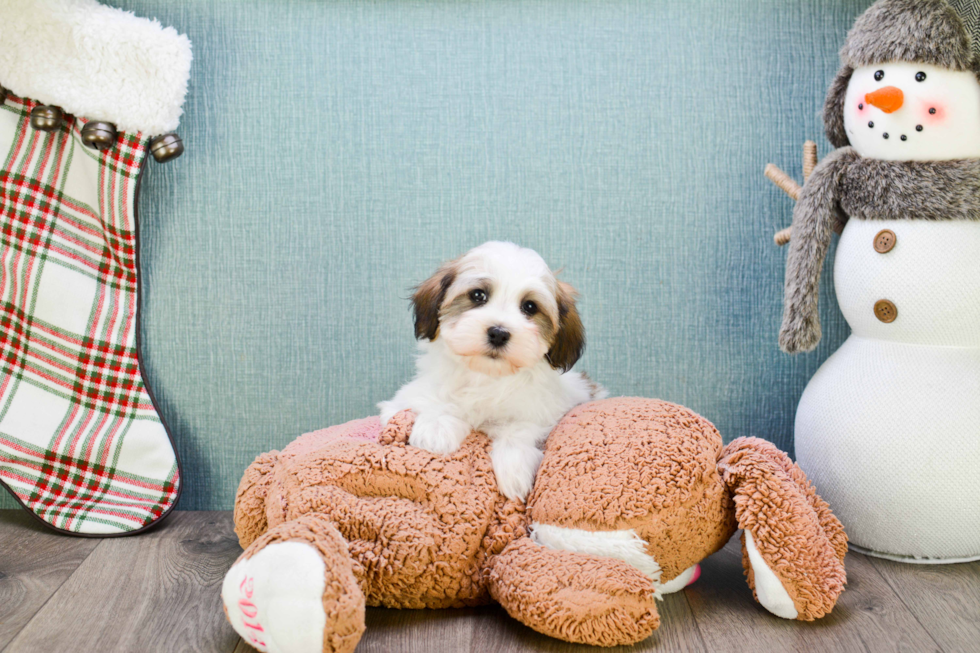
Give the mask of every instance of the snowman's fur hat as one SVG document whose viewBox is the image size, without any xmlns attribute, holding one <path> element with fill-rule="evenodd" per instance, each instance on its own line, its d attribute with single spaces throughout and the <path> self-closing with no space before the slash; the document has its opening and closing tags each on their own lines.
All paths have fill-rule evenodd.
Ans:
<svg viewBox="0 0 980 653">
<path fill-rule="evenodd" d="M 946 0 L 878 0 L 855 21 L 840 52 L 842 66 L 829 90 L 824 107 L 824 120 L 827 137 L 835 147 L 842 147 L 849 144 L 844 127 L 843 106 L 851 75 L 856 68 L 891 62 L 906 62 L 923 63 L 959 71 L 973 70 L 980 79 L 980 60 L 971 50 L 971 39 L 960 17 Z"/>
</svg>

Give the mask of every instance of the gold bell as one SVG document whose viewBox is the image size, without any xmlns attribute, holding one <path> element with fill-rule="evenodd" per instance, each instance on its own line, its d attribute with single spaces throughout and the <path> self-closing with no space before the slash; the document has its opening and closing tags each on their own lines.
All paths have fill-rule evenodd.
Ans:
<svg viewBox="0 0 980 653">
<path fill-rule="evenodd" d="M 160 163 L 166 162 L 176 158 L 182 155 L 184 151 L 184 146 L 180 137 L 174 133 L 170 133 L 153 138 L 150 143 L 150 150 L 155 160 Z"/>
<path fill-rule="evenodd" d="M 39 106 L 33 108 L 30 113 L 30 122 L 33 128 L 42 131 L 48 132 L 56 130 L 60 128 L 64 121 L 64 115 L 60 108 L 52 106 Z"/>
<path fill-rule="evenodd" d="M 82 142 L 87 146 L 99 150 L 105 150 L 110 148 L 115 144 L 117 135 L 115 126 L 111 123 L 98 121 L 90 121 L 84 125 L 81 131 L 81 136 Z"/>
</svg>

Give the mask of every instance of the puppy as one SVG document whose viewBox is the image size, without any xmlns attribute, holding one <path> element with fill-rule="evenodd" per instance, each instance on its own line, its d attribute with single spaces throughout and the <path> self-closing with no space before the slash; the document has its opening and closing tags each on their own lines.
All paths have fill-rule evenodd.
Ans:
<svg viewBox="0 0 980 653">
<path fill-rule="evenodd" d="M 508 498 L 525 500 L 543 455 L 541 447 L 558 420 L 575 405 L 605 396 L 605 391 L 581 374 L 569 371 L 583 352 L 586 336 L 576 308 L 574 288 L 558 280 L 538 253 L 509 242 L 488 242 L 441 266 L 434 275 L 416 288 L 413 298 L 416 338 L 420 341 L 416 376 L 390 400 L 378 404 L 384 424 L 399 411 L 409 409 L 417 413 L 409 444 L 443 455 L 456 451 L 472 430 L 481 430 L 492 439 L 491 456 L 499 490 Z"/>
</svg>

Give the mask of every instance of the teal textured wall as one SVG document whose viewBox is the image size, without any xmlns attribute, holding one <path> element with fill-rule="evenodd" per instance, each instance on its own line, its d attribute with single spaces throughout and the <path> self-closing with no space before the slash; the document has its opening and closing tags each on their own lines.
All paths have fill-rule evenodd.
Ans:
<svg viewBox="0 0 980 653">
<path fill-rule="evenodd" d="M 260 452 L 282 446 L 302 432 L 370 414 L 412 374 L 413 341 L 407 289 L 441 262 L 487 239 L 510 239 L 536 249 L 580 291 L 589 344 L 580 366 L 617 395 L 655 396 L 685 404 L 713 420 L 727 439 L 755 434 L 792 451 L 792 416 L 806 381 L 848 332 L 826 283 L 821 301 L 826 338 L 814 354 L 790 358 L 776 349 L 785 251 L 772 245 L 772 232 L 789 224 L 792 203 L 760 174 L 770 159 L 799 178 L 802 141 L 815 137 L 826 154 L 819 113 L 845 32 L 869 0 L 709 0 L 629 3 L 617 0 L 404 1 L 110 0 L 112 4 L 174 26 L 193 40 L 195 58 L 182 127 L 187 153 L 174 163 L 149 165 L 141 196 L 144 358 L 146 373 L 179 446 L 185 473 L 184 509 L 229 509 L 243 468 Z"/>
</svg>

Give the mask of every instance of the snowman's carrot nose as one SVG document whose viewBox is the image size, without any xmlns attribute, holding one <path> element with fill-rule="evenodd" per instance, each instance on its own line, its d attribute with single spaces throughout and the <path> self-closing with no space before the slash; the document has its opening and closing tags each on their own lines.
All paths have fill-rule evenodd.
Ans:
<svg viewBox="0 0 980 653">
<path fill-rule="evenodd" d="M 892 86 L 888 86 L 879 89 L 871 93 L 866 94 L 865 101 L 869 104 L 878 108 L 885 113 L 891 113 L 901 108 L 904 100 L 904 95 L 900 88 Z"/>
</svg>

